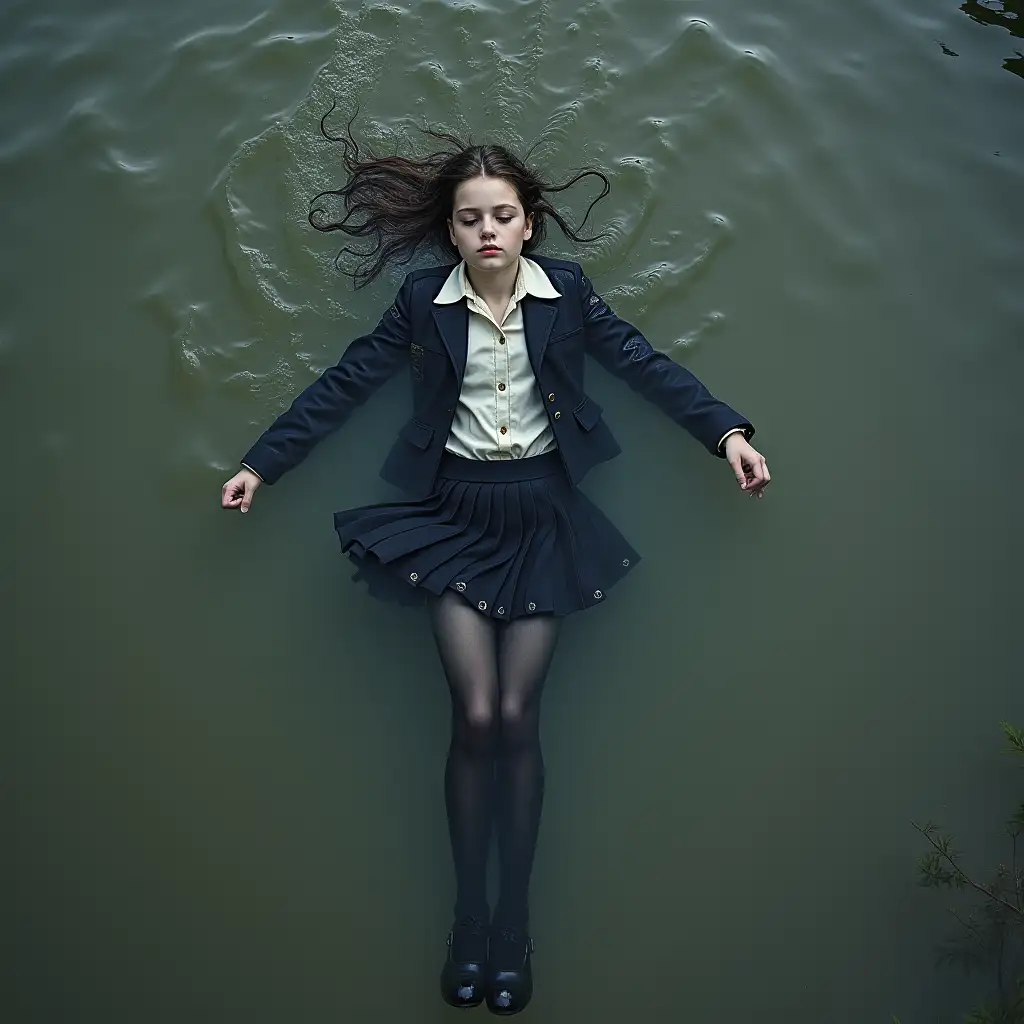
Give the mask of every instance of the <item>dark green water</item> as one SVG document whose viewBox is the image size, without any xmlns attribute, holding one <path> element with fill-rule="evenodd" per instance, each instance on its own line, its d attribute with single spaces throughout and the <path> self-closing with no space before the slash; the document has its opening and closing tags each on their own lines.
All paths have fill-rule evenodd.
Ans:
<svg viewBox="0 0 1024 1024">
<path fill-rule="evenodd" d="M 656 0 L 373 4 L 178 0 L 176 4 L 8 0 L 0 13 L 0 229 L 0 425 L 4 439 L 2 588 L 7 884 L 4 1019 L 15 1023 L 437 1021 L 455 1018 L 435 994 L 452 893 L 440 780 L 447 739 L 447 694 L 423 618 L 380 607 L 351 582 L 330 525 L 333 510 L 391 495 L 375 474 L 401 418 L 405 393 L 397 381 L 243 517 L 219 511 L 219 487 L 260 429 L 390 303 L 396 279 L 355 294 L 332 268 L 333 242 L 304 225 L 308 196 L 337 182 L 336 157 L 315 128 L 334 97 L 380 149 L 409 147 L 424 121 L 519 145 L 536 140 L 551 174 L 597 162 L 614 181 L 598 220 L 613 238 L 578 255 L 610 303 L 755 421 L 775 481 L 765 502 L 743 501 L 725 468 L 596 366 L 590 382 L 626 452 L 586 486 L 646 558 L 609 601 L 566 626 L 544 701 L 548 794 L 534 885 L 537 988 L 531 1021 L 887 1024 L 956 1019 L 986 983 L 933 967 L 933 945 L 949 931 L 943 897 L 915 887 L 913 817 L 945 820 L 981 867 L 1004 855 L 998 832 L 1019 781 L 999 752 L 999 719 L 1024 720 L 1019 649 L 1024 109 L 1020 2 L 711 3 Z"/>
</svg>

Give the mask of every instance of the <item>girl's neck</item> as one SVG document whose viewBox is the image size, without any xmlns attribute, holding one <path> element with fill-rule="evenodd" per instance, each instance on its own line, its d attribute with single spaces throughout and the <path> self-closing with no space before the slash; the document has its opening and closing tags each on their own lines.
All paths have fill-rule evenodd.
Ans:
<svg viewBox="0 0 1024 1024">
<path fill-rule="evenodd" d="M 474 290 L 499 319 L 507 308 L 514 291 L 519 270 L 519 259 L 507 268 L 491 272 L 483 272 L 466 265 L 467 274 Z"/>
</svg>

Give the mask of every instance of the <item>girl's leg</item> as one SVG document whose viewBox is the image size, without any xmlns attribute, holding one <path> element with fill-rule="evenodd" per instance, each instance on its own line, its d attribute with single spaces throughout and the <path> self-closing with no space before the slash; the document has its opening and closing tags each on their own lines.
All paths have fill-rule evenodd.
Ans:
<svg viewBox="0 0 1024 1024">
<path fill-rule="evenodd" d="M 497 738 L 498 690 L 496 625 L 450 590 L 431 603 L 431 622 L 442 664 L 450 688 L 452 705 L 452 733 L 445 775 L 445 798 L 457 888 L 455 915 L 457 920 L 473 917 L 486 924 L 488 917 L 486 892 L 486 871 L 493 819 L 494 762 Z"/>
<path fill-rule="evenodd" d="M 495 914 L 495 924 L 525 932 L 528 928 L 528 888 L 538 833 L 544 790 L 544 768 L 539 735 L 539 717 L 542 688 L 559 636 L 560 620 L 549 615 L 512 620 L 501 632 L 498 649 L 498 683 L 500 694 L 500 721 L 497 766 L 497 813 L 501 876 L 500 900 Z"/>
</svg>

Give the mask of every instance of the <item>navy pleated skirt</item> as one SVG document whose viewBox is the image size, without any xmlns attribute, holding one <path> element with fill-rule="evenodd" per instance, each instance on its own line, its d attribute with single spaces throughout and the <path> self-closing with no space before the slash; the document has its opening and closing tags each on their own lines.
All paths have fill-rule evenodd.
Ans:
<svg viewBox="0 0 1024 1024">
<path fill-rule="evenodd" d="M 409 605 L 452 589 L 481 612 L 500 621 L 535 614 L 564 615 L 601 603 L 610 587 L 637 564 L 639 556 L 602 512 L 568 480 L 558 451 L 518 460 L 477 461 L 444 454 L 432 493 L 422 500 L 371 505 L 336 513 L 334 518 L 342 549 L 359 569 L 353 578 L 366 581 L 373 596 Z"/>
</svg>

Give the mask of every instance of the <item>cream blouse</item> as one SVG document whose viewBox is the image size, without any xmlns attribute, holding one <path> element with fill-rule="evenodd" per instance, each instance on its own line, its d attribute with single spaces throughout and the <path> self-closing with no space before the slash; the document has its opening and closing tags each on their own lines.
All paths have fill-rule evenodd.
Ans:
<svg viewBox="0 0 1024 1024">
<path fill-rule="evenodd" d="M 489 461 L 530 457 L 551 451 L 557 446 L 527 351 L 521 303 L 527 294 L 552 300 L 561 296 L 542 269 L 534 262 L 520 255 L 515 288 L 503 316 L 497 321 L 483 299 L 476 293 L 468 277 L 464 260 L 452 271 L 433 302 L 440 305 L 466 301 L 469 311 L 467 362 L 462 387 L 446 446 L 446 450 L 464 458 Z"/>
</svg>

